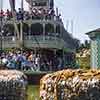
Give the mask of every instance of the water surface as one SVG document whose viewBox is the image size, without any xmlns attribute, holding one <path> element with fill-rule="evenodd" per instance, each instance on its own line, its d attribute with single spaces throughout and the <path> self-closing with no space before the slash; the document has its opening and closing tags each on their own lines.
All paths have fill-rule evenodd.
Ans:
<svg viewBox="0 0 100 100">
<path fill-rule="evenodd" d="M 33 85 L 29 85 L 28 88 L 27 92 L 28 98 L 27 100 L 39 100 L 39 86 Z"/>
</svg>

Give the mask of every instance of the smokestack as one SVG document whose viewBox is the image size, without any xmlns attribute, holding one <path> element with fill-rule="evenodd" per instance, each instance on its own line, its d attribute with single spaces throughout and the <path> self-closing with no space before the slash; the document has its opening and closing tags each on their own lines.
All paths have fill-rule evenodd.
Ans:
<svg viewBox="0 0 100 100">
<path fill-rule="evenodd" d="M 3 8 L 3 0 L 0 0 L 0 10 L 4 9 Z"/>
<path fill-rule="evenodd" d="M 23 6 L 23 0 L 21 0 L 21 9 L 23 10 L 24 9 Z"/>
<path fill-rule="evenodd" d="M 9 0 L 10 4 L 12 10 L 15 10 L 15 0 Z"/>
<path fill-rule="evenodd" d="M 49 0 L 49 8 L 52 8 L 50 9 L 54 8 L 54 0 Z"/>
<path fill-rule="evenodd" d="M 58 8 L 56 8 L 56 15 L 59 16 Z"/>
</svg>

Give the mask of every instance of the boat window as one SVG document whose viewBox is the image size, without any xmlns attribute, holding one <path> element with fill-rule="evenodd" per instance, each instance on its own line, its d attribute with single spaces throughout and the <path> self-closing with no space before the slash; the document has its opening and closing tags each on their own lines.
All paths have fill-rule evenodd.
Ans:
<svg viewBox="0 0 100 100">
<path fill-rule="evenodd" d="M 42 24 L 38 23 L 34 24 L 32 24 L 31 27 L 31 34 L 34 35 L 42 35 L 43 33 L 43 28 Z"/>
<path fill-rule="evenodd" d="M 60 25 L 57 25 L 56 28 L 56 33 L 60 33 Z"/>
<path fill-rule="evenodd" d="M 25 24 L 23 24 L 23 29 L 24 35 L 28 35 L 29 33 L 29 29 L 28 24 L 23 23 Z"/>
<path fill-rule="evenodd" d="M 46 34 L 50 33 L 54 33 L 54 26 L 51 24 L 46 24 L 45 30 Z"/>
</svg>

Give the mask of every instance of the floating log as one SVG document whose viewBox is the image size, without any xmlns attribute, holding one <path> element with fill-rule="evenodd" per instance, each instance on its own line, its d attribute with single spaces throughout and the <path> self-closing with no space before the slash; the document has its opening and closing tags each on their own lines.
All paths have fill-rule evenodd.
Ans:
<svg viewBox="0 0 100 100">
<path fill-rule="evenodd" d="M 41 100 L 99 100 L 100 98 L 100 70 L 96 71 L 98 70 L 74 70 L 68 69 L 70 70 L 64 70 L 60 71 L 50 74 L 47 75 L 42 78 L 40 82 L 40 96 Z"/>
</svg>

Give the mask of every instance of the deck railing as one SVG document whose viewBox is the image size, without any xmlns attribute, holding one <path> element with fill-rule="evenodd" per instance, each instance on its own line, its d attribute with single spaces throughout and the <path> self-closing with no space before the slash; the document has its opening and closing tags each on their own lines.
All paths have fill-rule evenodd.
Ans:
<svg viewBox="0 0 100 100">
<path fill-rule="evenodd" d="M 42 47 L 47 48 L 56 48 L 60 49 L 64 47 L 65 43 L 63 40 L 63 39 L 57 37 L 51 36 L 46 36 L 40 35 L 42 36 L 38 35 L 34 35 L 36 36 L 24 36 L 24 40 L 23 40 L 25 48 L 26 47 L 35 47 L 44 48 Z M 6 48 L 15 47 L 17 46 L 16 38 L 12 37 L 14 36 L 9 36 L 7 37 L 2 37 L 2 48 Z"/>
<path fill-rule="evenodd" d="M 45 23 L 43 22 L 48 23 L 53 23 L 53 24 L 57 23 L 61 25 L 63 25 L 63 22 L 61 20 L 55 19 L 47 19 L 43 18 L 45 19 L 36 19 L 32 20 L 34 19 L 23 20 L 23 22 L 28 24 L 41 23 Z M 13 24 L 14 23 L 12 18 L 9 20 L 3 19 L 3 23 L 6 24 Z M 20 23 L 21 20 L 15 20 L 16 23 Z"/>
</svg>

